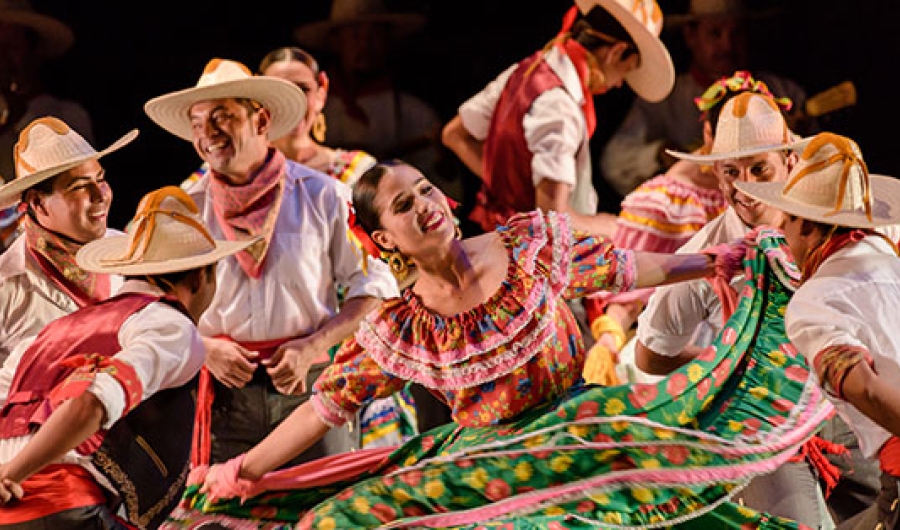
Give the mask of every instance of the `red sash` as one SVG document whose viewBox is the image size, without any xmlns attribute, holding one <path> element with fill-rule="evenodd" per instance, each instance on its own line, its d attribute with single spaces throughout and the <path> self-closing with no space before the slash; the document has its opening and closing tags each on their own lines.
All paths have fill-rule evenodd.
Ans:
<svg viewBox="0 0 900 530">
<path fill-rule="evenodd" d="M 896 436 L 891 436 L 885 444 L 881 448 L 878 455 L 879 457 L 880 467 L 883 472 L 894 477 L 900 477 L 900 439 Z"/>
<path fill-rule="evenodd" d="M 106 504 L 107 500 L 101 488 L 86 469 L 76 464 L 54 464 L 44 467 L 21 483 L 26 495 L 20 500 L 4 505 L 0 511 L 0 524 L 4 525 L 15 524 L 38 519 L 56 513 L 72 509 Z"/>
</svg>

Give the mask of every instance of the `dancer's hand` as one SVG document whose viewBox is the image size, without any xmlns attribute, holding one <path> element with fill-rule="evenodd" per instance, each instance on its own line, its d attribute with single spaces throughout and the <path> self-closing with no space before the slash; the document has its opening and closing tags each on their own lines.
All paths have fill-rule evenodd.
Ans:
<svg viewBox="0 0 900 530">
<path fill-rule="evenodd" d="M 237 497 L 245 500 L 255 495 L 259 491 L 254 481 L 240 478 L 241 468 L 246 452 L 224 463 L 211 466 L 206 472 L 200 492 L 206 494 L 211 502 L 221 499 L 227 499 Z"/>
<path fill-rule="evenodd" d="M 744 271 L 744 258 L 747 252 L 748 246 L 746 239 L 742 237 L 731 242 L 708 247 L 702 250 L 702 253 L 712 257 L 714 261 L 714 274 L 710 276 L 716 278 L 720 278 L 728 282 L 736 275 Z"/>
</svg>

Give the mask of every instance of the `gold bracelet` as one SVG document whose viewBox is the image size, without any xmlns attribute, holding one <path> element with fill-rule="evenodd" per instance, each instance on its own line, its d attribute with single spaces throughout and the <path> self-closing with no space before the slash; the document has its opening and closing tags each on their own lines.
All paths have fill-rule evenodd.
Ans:
<svg viewBox="0 0 900 530">
<path fill-rule="evenodd" d="M 622 327 L 618 322 L 608 315 L 605 314 L 591 321 L 591 332 L 595 340 L 599 340 L 604 333 L 611 333 L 615 340 L 615 348 L 620 351 L 626 340 L 626 335 Z"/>
</svg>

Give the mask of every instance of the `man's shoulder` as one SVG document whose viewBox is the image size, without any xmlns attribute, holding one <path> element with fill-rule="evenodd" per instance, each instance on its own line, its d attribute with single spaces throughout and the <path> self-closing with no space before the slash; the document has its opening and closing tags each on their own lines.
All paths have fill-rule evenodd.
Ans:
<svg viewBox="0 0 900 530">
<path fill-rule="evenodd" d="M 706 247 L 717 244 L 730 242 L 745 235 L 749 230 L 743 223 L 731 207 L 729 206 L 723 213 L 710 221 L 705 225 L 677 250 L 678 253 L 689 253 L 696 252 Z"/>
<path fill-rule="evenodd" d="M 327 174 L 291 160 L 286 160 L 286 178 L 289 185 L 288 190 L 292 186 L 302 187 L 308 193 L 316 195 L 333 193 L 349 196 L 350 192 L 349 186 L 337 179 Z"/>
<path fill-rule="evenodd" d="M 26 250 L 24 236 L 19 236 L 0 256 L 0 286 L 8 282 L 10 279 L 24 274 L 26 270 Z"/>
</svg>

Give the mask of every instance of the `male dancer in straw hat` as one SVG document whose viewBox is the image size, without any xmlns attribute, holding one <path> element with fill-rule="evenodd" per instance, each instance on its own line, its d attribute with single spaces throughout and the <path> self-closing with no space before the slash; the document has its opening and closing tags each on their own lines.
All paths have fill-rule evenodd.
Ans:
<svg viewBox="0 0 900 530">
<path fill-rule="evenodd" d="M 899 492 L 900 488 L 900 337 L 895 319 L 900 312 L 900 261 L 896 244 L 873 229 L 900 223 L 900 181 L 890 177 L 869 175 L 858 146 L 851 139 L 830 133 L 820 133 L 808 144 L 787 182 L 736 182 L 739 191 L 783 212 L 781 228 L 802 274 L 801 284 L 788 303 L 785 318 L 787 336 L 800 353 L 805 355 L 819 384 L 826 389 L 830 400 L 858 437 L 864 456 L 877 460 L 882 472 L 880 493 L 870 508 L 838 526 L 843 529 L 900 528 Z"/>
<path fill-rule="evenodd" d="M 17 178 L 0 187 L 0 208 L 17 206 L 24 211 L 23 233 L 0 258 L 0 363 L 15 352 L 20 353 L 30 340 L 49 322 L 88 304 L 107 298 L 120 284 L 118 277 L 83 270 L 75 261 L 75 253 L 85 244 L 108 234 L 107 218 L 112 196 L 106 173 L 99 159 L 129 143 L 138 135 L 137 130 L 133 130 L 106 149 L 98 152 L 80 135 L 58 118 L 44 117 L 32 122 L 23 130 L 14 151 Z"/>
<path fill-rule="evenodd" d="M 627 83 L 640 97 L 655 101 L 665 97 L 673 86 L 674 70 L 668 51 L 658 37 L 663 23 L 662 14 L 655 0 L 577 0 L 564 17 L 562 30 L 547 46 L 507 69 L 481 91 L 462 104 L 457 115 L 443 129 L 442 140 L 482 182 L 469 218 L 483 231 L 490 232 L 512 214 L 537 208 L 565 212 L 596 233 L 611 237 L 615 233 L 616 215 L 597 212 L 598 197 L 593 185 L 590 140 L 597 125 L 593 97 Z M 592 339 L 581 300 L 569 302 L 587 341 Z"/>
<path fill-rule="evenodd" d="M 0 181 L 12 179 L 15 173 L 12 149 L 20 132 L 33 120 L 46 115 L 52 115 L 61 119 L 80 132 L 89 142 L 93 142 L 91 119 L 86 110 L 77 102 L 60 98 L 46 91 L 41 81 L 41 69 L 47 62 L 63 55 L 69 50 L 74 41 L 73 31 L 60 20 L 33 10 L 28 0 L 0 0 L 0 60 Z M 19 235 L 18 225 L 19 213 L 15 208 L 0 209 L 0 251 L 9 246 L 14 238 Z"/>
<path fill-rule="evenodd" d="M 704 155 L 673 152 L 673 156 L 704 164 L 712 164 L 728 205 L 724 213 L 711 221 L 677 251 L 683 252 L 740 239 L 755 226 L 777 223 L 778 212 L 753 201 L 735 189 L 735 181 L 784 181 L 798 157 L 791 149 L 801 147 L 805 141 L 794 139 L 776 102 L 769 95 L 745 92 L 727 101 L 720 113 L 710 154 Z M 642 380 L 656 380 L 692 359 L 715 338 L 723 326 L 722 305 L 709 282 L 692 282 L 675 289 L 662 288 L 655 291 L 639 318 L 634 346 L 636 371 Z M 752 508 L 795 520 L 814 528 L 833 527 L 819 484 L 809 465 L 803 461 L 787 463 L 772 474 L 757 478 L 739 495 Z M 738 285 L 745 279 L 740 275 L 732 281 L 732 286 Z"/>
<path fill-rule="evenodd" d="M 221 263 L 218 269 L 219 292 L 198 325 L 207 345 L 206 367 L 215 379 L 215 398 L 212 405 L 212 462 L 223 462 L 255 446 L 294 408 L 309 398 L 312 382 L 330 361 L 328 351 L 355 331 L 363 317 L 384 298 L 399 296 L 396 283 L 385 264 L 368 259 L 366 270 L 346 234 L 350 189 L 339 181 L 289 160 L 268 141 L 285 135 L 305 114 L 305 95 L 296 85 L 278 77 L 254 76 L 242 63 L 216 58 L 208 63 L 196 86 L 154 98 L 144 105 L 148 116 L 167 131 L 190 142 L 211 170 L 189 190 L 214 235 L 235 241 L 258 236 L 261 241 Z M 294 463 L 357 447 L 357 434 L 338 428 Z M 347 288 L 343 304 L 338 311 L 337 283 Z M 205 463 L 207 442 L 201 439 L 198 464 Z M 208 431 L 201 409 L 201 435 Z"/>
<path fill-rule="evenodd" d="M 98 239 L 84 246 L 77 254 L 77 263 L 85 270 L 128 278 L 117 295 L 49 323 L 24 354 L 14 374 L 7 401 L 0 414 L 0 528 L 126 528 L 109 509 L 119 504 L 126 523 L 141 528 L 157 528 L 178 501 L 187 476 L 194 416 L 191 392 L 204 359 L 204 345 L 195 324 L 212 299 L 216 287 L 215 262 L 245 248 L 254 241 L 215 241 L 199 219 L 196 206 L 182 189 L 172 186 L 147 194 L 140 204 L 129 235 Z"/>
<path fill-rule="evenodd" d="M 567 212 L 597 233 L 611 235 L 615 229 L 615 216 L 597 213 L 598 198 L 592 182 L 589 142 L 596 124 L 592 97 L 620 86 L 624 81 L 643 98 L 656 102 L 669 94 L 674 78 L 674 69 L 668 52 L 658 37 L 663 22 L 661 11 L 654 0 L 577 0 L 564 19 L 562 31 L 548 46 L 507 69 L 481 91 L 463 104 L 458 113 L 443 129 L 443 143 L 456 153 L 464 164 L 483 181 L 470 217 L 485 231 L 491 231 L 513 214 L 537 208 Z"/>
<path fill-rule="evenodd" d="M 621 196 L 625 196 L 643 182 L 669 166 L 674 161 L 664 153 L 665 148 L 688 152 L 698 149 L 703 143 L 702 120 L 695 102 L 713 82 L 737 70 L 752 69 L 756 77 L 766 83 L 773 93 L 790 99 L 793 103 L 792 109 L 802 109 L 806 101 L 805 91 L 793 81 L 748 63 L 749 42 L 748 33 L 755 18 L 773 14 L 774 10 L 754 11 L 751 5 L 758 2 L 743 0 L 691 0 L 687 13 L 666 13 L 664 31 L 674 33 L 680 31 L 689 56 L 688 68 L 676 77 L 674 87 L 664 100 L 653 102 L 635 98 L 630 109 L 619 126 L 604 147 L 599 161 L 603 179 Z"/>
</svg>

